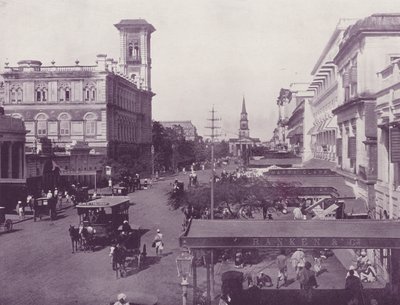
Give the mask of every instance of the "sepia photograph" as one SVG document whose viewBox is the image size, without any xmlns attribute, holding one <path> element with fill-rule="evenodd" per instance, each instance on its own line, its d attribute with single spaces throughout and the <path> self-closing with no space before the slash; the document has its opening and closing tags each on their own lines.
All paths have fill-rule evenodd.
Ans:
<svg viewBox="0 0 400 305">
<path fill-rule="evenodd" d="M 400 0 L 0 0 L 0 231 L 0 305 L 400 305 Z"/>
</svg>

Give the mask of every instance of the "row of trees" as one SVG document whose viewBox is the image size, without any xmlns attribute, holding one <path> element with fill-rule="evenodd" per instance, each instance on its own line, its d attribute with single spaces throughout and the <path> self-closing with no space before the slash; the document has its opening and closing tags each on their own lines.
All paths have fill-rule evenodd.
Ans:
<svg viewBox="0 0 400 305">
<path fill-rule="evenodd" d="M 189 168 L 192 163 L 196 164 L 205 163 L 210 160 L 211 152 L 211 144 L 209 140 L 204 141 L 202 137 L 198 137 L 192 141 L 185 139 L 183 128 L 180 125 L 173 128 L 164 128 L 161 123 L 154 121 L 152 128 L 152 143 L 154 150 L 154 169 L 159 172 L 168 171 L 175 171 L 176 169 Z M 115 158 L 106 160 L 105 165 L 111 166 L 113 170 L 112 175 L 113 179 L 121 179 L 121 176 L 139 174 L 143 175 L 150 174 L 152 169 L 151 159 L 151 155 L 141 153 L 137 150 L 124 150 L 124 153 L 119 155 Z M 215 158 L 221 158 L 226 157 L 229 153 L 229 147 L 227 141 L 223 141 L 215 144 Z"/>
<path fill-rule="evenodd" d="M 186 140 L 182 126 L 176 126 L 173 128 L 164 128 L 161 123 L 154 121 L 153 124 L 153 130 L 154 162 L 155 170 L 162 171 L 167 171 L 179 169 L 187 167 L 194 163 L 203 163 L 210 160 L 211 152 L 211 144 L 209 140 L 204 141 L 202 137 L 197 137 L 193 140 Z M 222 158 L 228 156 L 229 152 L 229 147 L 227 141 L 223 141 L 215 144 L 215 158 Z"/>
<path fill-rule="evenodd" d="M 215 213 L 220 214 L 224 208 L 230 213 L 230 218 L 240 218 L 239 213 L 245 209 L 254 211 L 260 209 L 273 206 L 279 201 L 289 198 L 296 198 L 298 194 L 298 185 L 293 183 L 277 182 L 272 182 L 262 178 L 249 178 L 243 176 L 234 180 L 225 179 L 221 180 L 215 184 L 214 191 Z M 204 184 L 196 188 L 190 188 L 183 192 L 178 194 L 171 192 L 170 196 L 169 203 L 174 209 L 191 207 L 201 215 L 206 209 L 210 209 L 211 195 L 209 184 Z"/>
</svg>

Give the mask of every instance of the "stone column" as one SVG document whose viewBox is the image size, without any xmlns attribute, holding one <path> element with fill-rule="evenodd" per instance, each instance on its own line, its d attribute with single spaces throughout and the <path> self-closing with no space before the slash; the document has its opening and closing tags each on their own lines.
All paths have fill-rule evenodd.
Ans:
<svg viewBox="0 0 400 305">
<path fill-rule="evenodd" d="M 12 152 L 13 142 L 9 142 L 8 151 L 8 173 L 7 178 L 12 178 L 12 160 L 13 162 L 12 156 Z"/>
<path fill-rule="evenodd" d="M 19 143 L 18 146 L 18 158 L 19 158 L 18 162 L 19 168 L 18 173 L 18 177 L 19 179 L 23 179 L 24 177 L 24 143 Z"/>
</svg>

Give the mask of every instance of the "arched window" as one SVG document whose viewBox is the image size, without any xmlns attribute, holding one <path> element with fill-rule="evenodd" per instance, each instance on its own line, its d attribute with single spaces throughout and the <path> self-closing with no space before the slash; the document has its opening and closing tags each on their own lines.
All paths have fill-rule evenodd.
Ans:
<svg viewBox="0 0 400 305">
<path fill-rule="evenodd" d="M 71 86 L 69 82 L 62 82 L 60 83 L 59 84 L 59 89 L 58 87 L 59 95 L 59 100 L 60 102 L 64 101 L 68 101 L 67 102 L 71 100 Z"/>
<path fill-rule="evenodd" d="M 10 115 L 12 116 L 11 117 L 19 119 L 23 119 L 23 116 L 19 113 L 14 113 Z"/>
<path fill-rule="evenodd" d="M 70 134 L 70 126 L 71 126 L 70 122 L 71 118 L 69 114 L 65 113 L 61 113 L 58 118 L 58 119 L 60 123 L 60 135 L 63 136 L 69 136 Z"/>
<path fill-rule="evenodd" d="M 37 85 L 35 89 L 35 101 L 39 102 L 43 102 L 47 101 L 47 88 L 46 84 L 42 83 L 41 83 Z"/>
<path fill-rule="evenodd" d="M 23 91 L 20 84 L 14 84 L 16 85 L 12 85 L 10 89 L 10 102 L 13 103 L 21 103 L 23 98 Z"/>
<path fill-rule="evenodd" d="M 96 134 L 97 121 L 97 117 L 95 114 L 91 113 L 87 113 L 84 117 L 85 123 L 85 135 L 88 136 L 95 136 Z"/>
<path fill-rule="evenodd" d="M 47 123 L 48 117 L 47 115 L 43 113 L 39 113 L 36 117 L 35 120 L 37 121 L 36 124 L 36 134 L 39 136 L 46 136 L 47 134 Z"/>
<path fill-rule="evenodd" d="M 84 100 L 87 101 L 95 101 L 96 99 L 96 87 L 95 83 L 91 82 L 92 83 L 87 83 L 84 88 Z"/>
</svg>

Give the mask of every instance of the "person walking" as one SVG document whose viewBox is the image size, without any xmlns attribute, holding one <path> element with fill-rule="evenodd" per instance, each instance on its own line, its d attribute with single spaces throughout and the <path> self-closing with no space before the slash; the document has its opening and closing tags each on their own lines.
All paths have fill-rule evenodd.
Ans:
<svg viewBox="0 0 400 305">
<path fill-rule="evenodd" d="M 156 252 L 157 257 L 158 255 L 162 256 L 162 252 L 164 247 L 163 239 L 163 235 L 160 230 L 161 229 L 157 229 L 157 232 L 154 238 L 153 243 L 154 248 L 155 246 Z"/>
<path fill-rule="evenodd" d="M 299 275 L 299 280 L 301 287 L 302 293 L 306 302 L 309 304 L 312 302 L 313 289 L 318 287 L 318 285 L 316 279 L 315 274 L 311 269 L 312 266 L 310 262 L 306 261 L 305 266 L 301 271 Z"/>
<path fill-rule="evenodd" d="M 359 304 L 359 300 L 362 299 L 362 290 L 363 288 L 362 283 L 359 277 L 355 276 L 354 271 L 355 270 L 349 270 L 349 275 L 346 279 L 345 285 L 345 289 L 347 293 L 347 304 L 350 305 L 355 305 Z"/>
<path fill-rule="evenodd" d="M 285 287 L 287 283 L 287 259 L 286 254 L 284 249 L 281 249 L 281 251 L 279 255 L 277 257 L 276 261 L 278 268 L 278 275 L 277 284 L 276 288 L 279 289 L 279 283 L 282 279 Z"/>
</svg>

